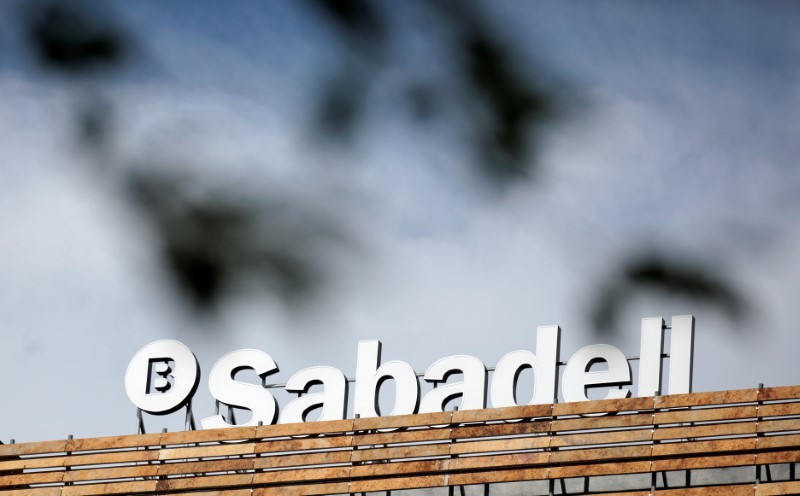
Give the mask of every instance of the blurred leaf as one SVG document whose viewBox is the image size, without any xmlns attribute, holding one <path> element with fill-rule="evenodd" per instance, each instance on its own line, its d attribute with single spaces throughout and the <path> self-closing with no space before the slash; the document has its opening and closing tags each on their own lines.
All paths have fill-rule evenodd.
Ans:
<svg viewBox="0 0 800 496">
<path fill-rule="evenodd" d="M 33 5 L 27 19 L 27 31 L 30 43 L 41 63 L 48 68 L 71 74 L 83 73 L 103 67 L 115 66 L 122 62 L 126 51 L 126 42 L 119 27 L 113 24 L 107 16 L 101 16 L 96 10 L 99 6 L 80 3 L 54 2 Z"/>
<path fill-rule="evenodd" d="M 733 321 L 740 321 L 749 311 L 749 304 L 733 284 L 720 277 L 712 269 L 683 260 L 652 254 L 624 264 L 619 273 L 611 277 L 608 285 L 598 293 L 591 314 L 595 329 L 601 332 L 613 332 L 617 327 L 617 316 L 629 300 L 645 291 L 649 291 L 674 296 L 685 297 L 695 302 L 711 305 L 719 310 Z"/>
<path fill-rule="evenodd" d="M 220 305 L 224 297 L 239 285 L 255 280 L 279 296 L 287 303 L 295 303 L 316 293 L 324 282 L 323 258 L 319 254 L 325 246 L 345 242 L 348 238 L 331 219 L 305 210 L 298 216 L 294 210 L 304 209 L 301 205 L 290 200 L 281 207 L 270 207 L 245 200 L 241 197 L 218 192 L 193 195 L 189 193 L 197 185 L 184 177 L 162 173 L 147 172 L 130 176 L 128 191 L 133 203 L 146 218 L 160 241 L 162 258 L 165 267 L 180 291 L 197 310 L 212 311 Z"/>
</svg>

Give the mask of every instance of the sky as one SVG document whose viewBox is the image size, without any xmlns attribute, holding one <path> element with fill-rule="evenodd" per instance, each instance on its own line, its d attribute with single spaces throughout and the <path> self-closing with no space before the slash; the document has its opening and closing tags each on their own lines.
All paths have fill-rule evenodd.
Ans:
<svg viewBox="0 0 800 496">
<path fill-rule="evenodd" d="M 137 411 L 125 394 L 123 380 L 127 364 L 139 348 L 156 339 L 179 339 L 197 355 L 203 373 L 193 407 L 197 420 L 214 414 L 206 379 L 213 363 L 226 352 L 242 348 L 264 349 L 279 365 L 278 384 L 303 367 L 331 364 L 353 378 L 358 340 L 380 339 L 385 360 L 404 360 L 421 373 L 439 357 L 461 354 L 477 356 L 490 368 L 508 351 L 535 348 L 536 326 L 556 324 L 562 326 L 562 360 L 589 344 L 608 343 L 637 356 L 641 318 L 693 314 L 696 319 L 694 391 L 798 384 L 796 310 L 800 289 L 799 175 L 796 162 L 800 149 L 800 36 L 796 29 L 800 8 L 788 2 L 659 2 L 502 2 L 485 4 L 488 22 L 513 46 L 523 72 L 545 67 L 548 80 L 574 95 L 568 116 L 547 130 L 534 178 L 514 184 L 501 195 L 486 195 L 464 164 L 470 160 L 451 120 L 421 130 L 398 112 L 400 89 L 410 74 L 435 75 L 448 69 L 431 36 L 415 16 L 396 16 L 402 41 L 392 50 L 390 67 L 376 80 L 372 107 L 354 148 L 345 150 L 321 144 L 311 131 L 314 92 L 336 66 L 335 40 L 316 16 L 290 2 L 182 2 L 112 2 L 114 14 L 137 41 L 137 62 L 97 87 L 114 106 L 116 154 L 135 162 L 158 158 L 242 189 L 279 192 L 344 217 L 360 242 L 350 253 L 332 253 L 337 282 L 325 298 L 298 312 L 287 311 L 269 293 L 247 292 L 227 302 L 216 317 L 200 318 L 185 309 L 157 264 L 147 230 L 121 199 L 113 173 L 98 171 L 74 140 L 73 118 L 81 89 L 38 68 L 25 51 L 13 9 L 5 6 L 0 23 L 0 324 L 4 359 L 0 361 L 0 441 L 27 441 L 135 433 Z M 612 333 L 596 333 L 588 316 L 592 302 L 621 263 L 652 250 L 690 259 L 723 275 L 744 294 L 752 311 L 738 321 L 699 300 L 661 293 L 631 293 Z M 178 413 L 162 418 L 146 416 L 147 430 L 182 429 L 183 417 Z"/>
</svg>

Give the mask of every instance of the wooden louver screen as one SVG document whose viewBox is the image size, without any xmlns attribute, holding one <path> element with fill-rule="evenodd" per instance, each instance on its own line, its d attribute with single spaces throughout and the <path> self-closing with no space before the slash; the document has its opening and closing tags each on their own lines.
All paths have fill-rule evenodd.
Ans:
<svg viewBox="0 0 800 496">
<path fill-rule="evenodd" d="M 792 464 L 790 480 L 776 482 L 765 479 L 743 483 L 673 488 L 653 487 L 621 493 L 594 492 L 590 494 L 664 495 L 755 495 L 800 494 L 800 481 L 794 481 L 794 463 L 800 461 L 800 386 L 638 398 L 322 422 L 53 441 L 0 445 L 0 496 L 25 495 L 46 496 L 148 494 L 225 495 L 323 495 L 429 488 L 631 474 L 655 474 L 671 471 Z"/>
</svg>

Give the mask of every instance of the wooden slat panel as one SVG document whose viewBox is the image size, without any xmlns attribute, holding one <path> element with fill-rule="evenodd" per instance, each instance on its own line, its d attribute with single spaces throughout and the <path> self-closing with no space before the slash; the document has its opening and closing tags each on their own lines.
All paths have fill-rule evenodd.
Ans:
<svg viewBox="0 0 800 496">
<path fill-rule="evenodd" d="M 348 450 L 346 451 L 338 451 L 290 455 L 279 455 L 256 458 L 254 468 L 258 469 L 281 468 L 286 467 L 330 464 L 345 463 L 350 461 L 352 452 Z"/>
<path fill-rule="evenodd" d="M 761 433 L 781 431 L 793 431 L 800 430 L 800 419 L 785 419 L 781 420 L 771 420 L 759 422 L 758 427 L 758 432 Z"/>
<path fill-rule="evenodd" d="M 770 496 L 787 495 L 800 494 L 800 481 L 787 481 L 783 482 L 761 483 L 755 487 L 755 496 Z"/>
<path fill-rule="evenodd" d="M 552 451 L 550 455 L 550 464 L 562 463 L 581 462 L 593 460 L 619 459 L 648 458 L 651 456 L 651 445 L 643 445 L 641 446 L 632 446 L 586 449 L 574 449 L 559 451 Z"/>
<path fill-rule="evenodd" d="M 785 386 L 783 387 L 769 387 L 761 389 L 758 395 L 758 400 L 761 401 L 780 400 L 789 399 L 796 399 L 800 398 L 800 386 Z"/>
<path fill-rule="evenodd" d="M 350 447 L 353 441 L 353 436 L 338 436 L 334 437 L 292 439 L 260 442 L 255 445 L 255 453 L 284 452 L 309 450 Z"/>
<path fill-rule="evenodd" d="M 737 390 L 702 393 L 694 393 L 659 396 L 655 398 L 655 408 L 659 409 L 691 406 L 712 405 L 722 405 L 726 404 L 756 402 L 760 393 L 758 389 L 744 389 L 742 390 Z"/>
<path fill-rule="evenodd" d="M 396 478 L 379 479 L 361 480 L 355 480 L 350 483 L 349 491 L 352 493 L 361 492 L 381 491 L 435 487 L 441 487 L 446 485 L 447 479 L 447 475 L 433 475 L 429 476 L 404 477 Z"/>
<path fill-rule="evenodd" d="M 236 458 L 230 459 L 201 461 L 170 463 L 156 464 L 158 476 L 182 474 L 202 474 L 212 472 L 218 472 L 253 469 L 255 458 Z"/>
<path fill-rule="evenodd" d="M 505 420 L 551 417 L 553 405 L 549 404 L 540 404 L 538 405 L 529 405 L 479 410 L 461 410 L 453 412 L 452 423 L 456 424 Z"/>
<path fill-rule="evenodd" d="M 431 456 L 436 456 L 449 455 L 452 444 L 448 443 L 446 444 L 434 444 L 403 446 L 388 448 L 356 449 L 351 452 L 351 458 L 353 462 L 384 459 L 395 459 Z"/>
<path fill-rule="evenodd" d="M 549 472 L 548 478 L 552 479 L 591 476 L 638 473 L 648 473 L 651 469 L 651 461 L 635 461 L 632 462 L 594 463 L 586 465 L 572 465 L 552 467 Z"/>
<path fill-rule="evenodd" d="M 653 440 L 679 439 L 748 434 L 756 434 L 757 422 L 753 421 L 746 421 L 744 422 L 733 422 L 702 425 L 687 427 L 660 427 L 653 432 Z"/>
<path fill-rule="evenodd" d="M 462 458 L 458 458 L 450 460 L 450 470 L 456 470 L 475 469 L 498 468 L 514 467 L 532 465 L 543 465 L 548 463 L 550 453 L 546 452 L 535 452 L 531 453 L 520 453 L 500 455 L 478 456 L 474 456 Z"/>
<path fill-rule="evenodd" d="M 21 458 L 0 461 L 0 472 L 3 472 L 11 470 L 19 470 L 29 468 L 43 468 L 60 467 L 64 466 L 64 456 L 57 456 L 53 457 Z"/>
<path fill-rule="evenodd" d="M 15 490 L 4 491 L 2 496 L 60 496 L 62 488 L 60 487 L 43 487 L 39 488 L 30 488 Z"/>
<path fill-rule="evenodd" d="M 758 412 L 758 416 L 764 418 L 774 416 L 781 416 L 800 415 L 800 403 L 793 402 L 789 403 L 776 403 L 759 405 Z"/>
<path fill-rule="evenodd" d="M 439 412 L 434 413 L 394 416 L 363 418 L 355 419 L 353 426 L 354 431 L 360 431 L 391 428 L 403 428 L 421 426 L 446 425 L 451 424 L 452 412 Z"/>
<path fill-rule="evenodd" d="M 63 462 L 65 467 L 72 467 L 84 465 L 119 463 L 150 461 L 158 460 L 159 450 L 132 450 L 130 451 L 97 453 L 81 455 L 72 455 L 65 457 Z"/>
<path fill-rule="evenodd" d="M 652 472 L 664 471 L 708 468 L 731 467 L 751 465 L 755 463 L 755 454 L 743 454 L 741 455 L 709 456 L 702 456 L 682 458 L 675 458 L 658 460 L 658 459 L 652 461 Z"/>
<path fill-rule="evenodd" d="M 758 453 L 755 460 L 755 464 L 767 464 L 788 463 L 792 463 L 800 461 L 800 451 L 796 450 L 790 450 L 788 451 L 779 451 Z"/>
<path fill-rule="evenodd" d="M 602 412 L 643 411 L 652 411 L 654 408 L 654 401 L 653 397 L 631 398 L 587 401 L 568 403 L 560 403 L 553 405 L 553 416 L 557 417 L 561 416 Z"/>
<path fill-rule="evenodd" d="M 431 460 L 404 462 L 380 463 L 352 466 L 349 477 L 356 478 L 376 477 L 394 475 L 426 474 L 447 471 L 450 460 L 446 459 L 439 459 L 437 460 Z"/>
<path fill-rule="evenodd" d="M 201 443 L 218 441 L 239 440 L 250 440 L 256 438 L 256 427 L 233 427 L 229 428 L 215 429 L 193 431 L 185 431 L 162 433 L 159 444 L 163 446 L 172 445 Z"/>
<path fill-rule="evenodd" d="M 66 442 L 65 450 L 68 452 L 91 450 L 100 450 L 126 448 L 159 446 L 162 433 L 156 433 L 154 434 L 115 436 L 85 439 L 73 439 Z"/>
<path fill-rule="evenodd" d="M 548 474 L 548 470 L 545 466 L 540 468 L 531 468 L 507 470 L 497 470 L 463 473 L 455 473 L 450 475 L 448 481 L 448 485 L 452 486 L 493 483 L 498 483 L 518 481 L 547 480 Z"/>
<path fill-rule="evenodd" d="M 45 483 L 57 483 L 62 481 L 65 471 L 49 471 L 47 472 L 33 472 L 20 474 L 0 476 L 0 487 L 7 486 L 14 486 Z"/>
<path fill-rule="evenodd" d="M 673 496 L 753 496 L 754 492 L 754 486 L 747 484 L 741 484 L 739 485 L 711 486 L 705 487 L 683 488 L 670 489 L 666 488 L 655 489 L 654 495 Z"/>
<path fill-rule="evenodd" d="M 0 445 L 0 458 L 10 456 L 30 455 L 35 454 L 52 454 L 65 452 L 66 444 L 66 440 L 60 440 L 58 441 L 49 441 L 25 443 L 9 444 Z"/>
<path fill-rule="evenodd" d="M 520 422 L 480 425 L 452 428 L 451 439 L 457 439 L 502 436 L 525 434 L 533 434 L 546 433 L 551 429 L 549 421 L 522 421 Z"/>
<path fill-rule="evenodd" d="M 233 490 L 223 490 L 201 491 L 193 491 L 190 493 L 183 493 L 187 496 L 251 496 L 251 489 L 235 489 Z"/>
<path fill-rule="evenodd" d="M 697 422 L 701 421 L 743 419 L 753 418 L 757 418 L 757 409 L 755 405 L 750 406 L 740 406 L 716 408 L 709 408 L 686 410 L 680 410 L 664 412 L 656 412 L 654 416 L 654 421 L 655 425 L 670 423 Z"/>
<path fill-rule="evenodd" d="M 353 432 L 354 419 L 347 419 L 343 420 L 323 421 L 283 424 L 258 426 L 255 437 L 261 439 L 279 437 L 307 435 L 332 434 L 340 434 Z"/>
<path fill-rule="evenodd" d="M 530 437 L 479 441 L 458 442 L 450 445 L 450 454 L 463 454 L 498 451 L 509 451 L 535 449 L 541 449 L 549 447 L 551 439 L 549 436 Z"/>
<path fill-rule="evenodd" d="M 800 434 L 793 434 L 791 435 L 780 435 L 766 436 L 757 438 L 757 442 L 756 446 L 760 449 L 766 449 L 786 447 L 800 447 Z"/>
<path fill-rule="evenodd" d="M 66 482 L 117 479 L 155 476 L 158 471 L 158 466 L 154 465 L 139 465 L 137 466 L 120 467 L 96 469 L 88 469 L 69 471 L 63 473 L 63 481 Z"/>
<path fill-rule="evenodd" d="M 592 445 L 646 441 L 652 440 L 652 430 L 648 429 L 635 429 L 637 430 L 613 431 L 607 432 L 570 434 L 555 436 L 551 438 L 550 447 L 559 447 L 583 445 Z"/>
<path fill-rule="evenodd" d="M 315 484 L 291 486 L 286 486 L 263 488 L 255 488 L 252 492 L 252 496 L 310 496 L 334 494 L 345 494 L 349 493 L 349 482 L 336 482 L 334 483 Z"/>
<path fill-rule="evenodd" d="M 165 492 L 199 488 L 229 488 L 249 486 L 252 485 L 253 474 L 232 474 L 230 475 L 218 475 L 199 477 L 181 477 L 158 480 L 156 488 L 157 492 Z"/>
<path fill-rule="evenodd" d="M 151 481 L 115 482 L 111 483 L 83 485 L 66 486 L 61 489 L 61 496 L 84 496 L 107 495 L 133 494 L 150 493 L 156 493 L 157 481 L 153 480 Z"/>
<path fill-rule="evenodd" d="M 324 481 L 334 479 L 345 479 L 349 477 L 351 467 L 346 466 L 342 467 L 318 468 L 309 468 L 264 472 L 255 473 L 253 480 L 253 484 L 275 484 L 293 482 Z"/>
<path fill-rule="evenodd" d="M 555 432 L 560 432 L 574 430 L 584 430 L 608 428 L 645 426 L 652 425 L 653 419 L 653 414 L 648 413 L 642 414 L 627 414 L 603 416 L 553 420 L 551 424 L 551 430 Z"/>
<path fill-rule="evenodd" d="M 800 416 L 800 401 L 756 405 L 755 400 L 796 400 L 800 387 L 588 402 L 569 405 L 540 405 L 407 416 L 157 434 L 0 445 L 0 496 L 36 495 L 71 496 L 82 494 L 185 494 L 189 496 L 238 496 L 252 494 L 332 494 L 578 477 L 800 462 L 800 432 L 800 418 L 776 419 L 783 416 Z M 754 494 L 751 484 L 656 490 L 656 494 L 684 495 Z M 800 493 L 799 483 L 785 486 L 762 484 L 761 495 Z M 701 424 L 654 428 L 671 423 L 710 422 Z M 56 485 L 27 489 L 22 486 L 33 483 Z M 616 410 L 647 413 L 613 414 Z M 756 433 L 780 433 L 756 438 Z M 612 414 L 584 416 L 609 410 Z"/>
<path fill-rule="evenodd" d="M 429 441 L 433 441 L 450 439 L 450 429 L 442 428 L 444 429 L 424 429 L 373 434 L 360 434 L 353 437 L 353 446 L 374 445 L 382 445 L 395 443 Z"/>
<path fill-rule="evenodd" d="M 698 453 L 716 454 L 724 452 L 739 451 L 751 451 L 756 449 L 756 437 L 751 438 L 740 438 L 716 440 L 688 442 L 677 442 L 661 444 L 655 444 L 653 447 L 653 456 L 657 457 L 664 456 Z"/>
<path fill-rule="evenodd" d="M 167 460 L 223 456 L 240 455 L 253 454 L 255 451 L 255 443 L 234 443 L 230 444 L 224 444 L 194 447 L 180 448 L 172 448 L 160 450 L 158 460 Z"/>
</svg>

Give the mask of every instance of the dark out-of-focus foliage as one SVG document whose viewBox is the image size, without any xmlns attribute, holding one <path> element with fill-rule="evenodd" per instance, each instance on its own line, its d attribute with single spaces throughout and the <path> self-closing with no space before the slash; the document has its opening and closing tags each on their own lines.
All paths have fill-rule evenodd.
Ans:
<svg viewBox="0 0 800 496">
<path fill-rule="evenodd" d="M 80 94 L 76 119 L 78 141 L 106 168 L 115 167 L 122 198 L 143 220 L 153 235 L 154 249 L 184 300 L 201 310 L 215 310 L 228 293 L 255 279 L 290 303 L 313 293 L 325 278 L 323 250 L 328 246 L 349 244 L 347 230 L 332 217 L 307 208 L 299 198 L 273 196 L 262 202 L 203 182 L 211 179 L 185 176 L 156 159 L 146 167 L 131 167 L 139 158 L 107 153 L 113 145 L 114 101 L 103 96 L 101 76 L 120 69 L 129 60 L 133 42 L 147 33 L 128 33 L 100 3 L 45 0 L 28 4 L 22 16 L 30 52 L 46 69 L 89 87 Z M 396 96 L 419 123 L 445 117 L 464 127 L 464 148 L 472 151 L 474 172 L 497 190 L 523 178 L 535 178 L 539 141 L 545 129 L 563 115 L 563 95 L 530 70 L 534 64 L 515 53 L 514 46 L 491 21 L 491 3 L 451 0 L 394 3 L 363 0 L 305 0 L 305 4 L 336 40 L 339 64 L 309 100 L 318 102 L 316 142 L 331 141 L 354 147 L 362 118 L 373 103 L 371 88 L 392 62 L 387 49 L 395 38 L 403 36 L 398 16 L 408 12 L 424 13 L 426 31 L 451 65 L 443 74 L 406 74 L 405 93 Z M 740 296 L 727 282 L 705 267 L 655 256 L 627 261 L 598 294 L 592 315 L 598 329 L 614 329 L 616 315 L 629 297 L 642 290 L 665 291 L 712 303 L 737 318 L 746 308 Z M 207 194 L 190 193 L 200 183 Z"/>
<path fill-rule="evenodd" d="M 439 41 L 454 61 L 446 79 L 428 80 L 424 84 L 414 80 L 421 74 L 411 74 L 407 84 L 411 115 L 427 121 L 435 117 L 437 110 L 447 107 L 471 124 L 464 139 L 466 147 L 474 149 L 474 163 L 479 172 L 495 186 L 503 186 L 512 181 L 532 175 L 536 164 L 536 147 L 541 128 L 558 116 L 559 96 L 553 88 L 547 89 L 541 80 L 532 79 L 522 69 L 525 65 L 522 60 L 514 55 L 511 44 L 500 36 L 473 2 L 438 1 L 434 2 L 419 2 L 416 6 L 426 11 Z M 392 33 L 391 18 L 397 11 L 387 12 L 382 3 L 363 0 L 344 1 L 334 0 L 307 0 L 322 14 L 321 18 L 333 26 L 342 47 L 340 69 L 322 89 L 323 97 L 319 117 L 320 128 L 327 137 L 340 140 L 351 138 L 365 104 L 369 103 L 369 88 L 380 74 L 387 62 L 382 55 Z"/>
<path fill-rule="evenodd" d="M 680 296 L 692 299 L 696 303 L 710 304 L 721 310 L 732 320 L 742 319 L 746 314 L 749 306 L 745 299 L 732 284 L 716 273 L 691 261 L 668 257 L 655 253 L 639 255 L 619 268 L 619 272 L 611 277 L 607 286 L 597 293 L 591 313 L 595 328 L 603 332 L 613 331 L 618 320 L 618 315 L 627 303 L 643 291 L 653 291 L 672 296 Z"/>
<path fill-rule="evenodd" d="M 29 37 L 29 44 L 39 60 L 46 68 L 64 72 L 74 75 L 90 75 L 94 70 L 117 66 L 123 61 L 129 47 L 129 42 L 119 26 L 104 11 L 92 9 L 89 4 L 80 2 L 69 3 L 65 2 L 42 3 L 34 1 L 26 13 L 27 32 Z"/>
</svg>

